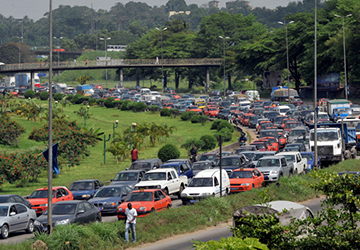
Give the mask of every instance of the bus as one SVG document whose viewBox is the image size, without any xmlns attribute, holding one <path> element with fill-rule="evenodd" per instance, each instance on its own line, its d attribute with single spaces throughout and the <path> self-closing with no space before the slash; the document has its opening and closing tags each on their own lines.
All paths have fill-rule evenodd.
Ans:
<svg viewBox="0 0 360 250">
<path fill-rule="evenodd" d="M 107 51 L 114 51 L 121 52 L 119 51 L 124 52 L 126 51 L 126 49 L 127 45 L 107 45 Z"/>
</svg>

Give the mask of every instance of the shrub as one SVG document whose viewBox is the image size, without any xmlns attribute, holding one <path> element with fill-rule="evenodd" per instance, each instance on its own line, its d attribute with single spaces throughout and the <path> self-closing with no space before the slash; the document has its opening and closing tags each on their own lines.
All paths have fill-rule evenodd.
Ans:
<svg viewBox="0 0 360 250">
<path fill-rule="evenodd" d="M 221 121 L 217 127 L 217 130 L 220 131 L 224 128 L 228 128 L 231 132 L 231 133 L 234 132 L 234 128 L 228 121 L 222 120 Z"/>
<path fill-rule="evenodd" d="M 18 144 L 18 140 L 19 138 L 25 131 L 24 127 L 15 121 L 11 120 L 10 116 L 3 114 L 5 115 L 1 115 L 0 132 L 0 144 L 5 145 L 16 145 Z"/>
<path fill-rule="evenodd" d="M 90 97 L 85 96 L 81 96 L 78 101 L 80 105 L 81 104 L 88 104 Z"/>
<path fill-rule="evenodd" d="M 115 106 L 114 102 L 115 98 L 111 97 L 108 97 L 104 102 L 104 106 L 107 108 L 114 108 Z"/>
<path fill-rule="evenodd" d="M 144 112 L 146 110 L 147 106 L 146 104 L 142 102 L 138 102 L 136 103 L 132 102 L 133 104 L 133 110 L 136 112 Z"/>
<path fill-rule="evenodd" d="M 204 126 L 209 119 L 209 117 L 204 115 L 200 115 L 199 117 L 200 121 L 200 123 Z"/>
<path fill-rule="evenodd" d="M 71 101 L 74 96 L 75 95 L 66 95 L 66 100 L 71 102 Z"/>
<path fill-rule="evenodd" d="M 59 101 L 61 101 L 64 96 L 64 94 L 58 93 L 57 93 L 53 95 L 54 100 Z"/>
<path fill-rule="evenodd" d="M 224 128 L 219 131 L 214 133 L 214 135 L 218 141 L 219 139 L 219 135 L 221 135 L 222 136 L 222 140 L 225 142 L 231 141 L 232 137 L 232 133 L 228 128 Z"/>
<path fill-rule="evenodd" d="M 156 91 L 157 89 L 157 85 L 152 85 L 149 89 L 152 91 Z"/>
<path fill-rule="evenodd" d="M 114 101 L 113 103 L 115 108 L 116 108 L 120 109 L 121 107 L 124 102 L 123 100 L 118 100 L 120 101 Z"/>
<path fill-rule="evenodd" d="M 79 94 L 77 94 L 73 96 L 70 102 L 73 104 L 80 104 L 81 103 L 80 98 L 84 97 L 83 96 Z"/>
<path fill-rule="evenodd" d="M 28 90 L 24 93 L 24 97 L 27 99 L 29 98 L 33 99 L 35 95 L 35 92 L 32 90 Z"/>
<path fill-rule="evenodd" d="M 122 104 L 120 108 L 122 111 L 131 110 L 131 101 L 129 100 L 125 100 Z"/>
<path fill-rule="evenodd" d="M 169 109 L 165 108 L 163 108 L 160 112 L 160 116 L 165 116 L 163 117 L 167 116 L 171 116 L 171 111 Z"/>
<path fill-rule="evenodd" d="M 44 91 L 40 93 L 40 99 L 43 100 L 48 100 L 49 96 L 49 93 L 46 91 Z"/>
<path fill-rule="evenodd" d="M 91 106 L 96 105 L 97 101 L 97 99 L 91 98 L 88 99 L 88 104 Z"/>
<path fill-rule="evenodd" d="M 152 112 L 153 113 L 154 113 L 160 110 L 160 109 L 161 108 L 156 105 L 150 105 L 148 108 L 148 110 Z"/>
<path fill-rule="evenodd" d="M 200 123 L 200 117 L 197 115 L 195 115 L 191 117 L 191 123 Z"/>
<path fill-rule="evenodd" d="M 179 115 L 180 115 L 180 111 L 177 109 L 170 109 L 171 115 L 174 119 L 175 118 Z"/>
<path fill-rule="evenodd" d="M 192 116 L 197 115 L 197 113 L 193 111 L 187 111 L 183 113 L 182 113 L 180 117 L 182 119 L 180 120 L 186 121 L 191 120 Z"/>
<path fill-rule="evenodd" d="M 200 140 L 197 140 L 193 138 L 191 139 L 189 139 L 185 141 L 186 142 L 181 145 L 181 148 L 185 148 L 186 150 L 190 150 L 193 145 L 197 148 L 200 149 L 204 146 L 204 141 Z"/>
<path fill-rule="evenodd" d="M 210 129 L 213 130 L 217 130 L 218 126 L 222 120 L 215 120 L 212 124 Z"/>
<path fill-rule="evenodd" d="M 165 162 L 169 160 L 170 159 L 177 159 L 180 157 L 180 153 L 176 146 L 175 146 L 171 144 L 165 144 L 158 152 L 158 158 L 162 160 L 162 162 Z"/>
<path fill-rule="evenodd" d="M 200 139 L 202 142 L 203 140 L 203 146 L 200 148 L 205 151 L 207 150 L 211 150 L 215 148 L 217 144 L 217 142 L 216 138 L 212 135 L 203 135 Z"/>
</svg>

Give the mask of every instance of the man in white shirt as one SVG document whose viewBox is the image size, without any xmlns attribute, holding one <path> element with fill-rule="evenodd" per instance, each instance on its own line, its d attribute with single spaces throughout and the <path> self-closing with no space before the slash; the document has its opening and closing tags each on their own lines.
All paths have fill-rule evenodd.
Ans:
<svg viewBox="0 0 360 250">
<path fill-rule="evenodd" d="M 125 227 L 125 241 L 128 242 L 129 242 L 129 228 L 131 227 L 133 243 L 137 242 L 136 241 L 136 231 L 135 229 L 137 212 L 136 209 L 132 208 L 132 204 L 130 203 L 128 203 L 125 211 L 125 215 L 127 216 Z"/>
</svg>

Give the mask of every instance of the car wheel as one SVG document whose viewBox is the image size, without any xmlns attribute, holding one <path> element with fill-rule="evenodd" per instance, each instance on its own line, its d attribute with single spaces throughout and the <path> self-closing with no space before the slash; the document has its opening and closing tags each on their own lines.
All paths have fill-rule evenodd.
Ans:
<svg viewBox="0 0 360 250">
<path fill-rule="evenodd" d="M 30 219 L 27 227 L 26 232 L 29 233 L 29 234 L 34 232 L 34 221 L 31 219 Z"/>
<path fill-rule="evenodd" d="M 253 183 L 252 185 L 252 189 L 256 188 L 255 187 Z"/>
<path fill-rule="evenodd" d="M 164 193 L 168 196 L 169 196 L 169 192 L 167 188 L 165 188 Z"/>
<path fill-rule="evenodd" d="M 184 188 L 181 184 L 180 189 L 178 194 L 178 198 L 181 199 L 181 193 L 183 192 Z"/>
<path fill-rule="evenodd" d="M 1 229 L 1 238 L 3 239 L 7 239 L 9 234 L 9 229 L 8 225 L 4 224 Z"/>
<path fill-rule="evenodd" d="M 298 175 L 298 170 L 296 169 L 295 168 L 294 175 Z"/>
<path fill-rule="evenodd" d="M 150 212 L 152 213 L 156 211 L 155 210 L 153 207 Z"/>
<path fill-rule="evenodd" d="M 169 203 L 167 206 L 167 209 L 170 209 L 171 207 Z"/>
</svg>

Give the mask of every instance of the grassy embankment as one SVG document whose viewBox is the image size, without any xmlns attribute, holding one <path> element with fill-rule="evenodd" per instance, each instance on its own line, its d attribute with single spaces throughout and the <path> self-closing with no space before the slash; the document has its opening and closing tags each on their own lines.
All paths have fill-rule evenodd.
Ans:
<svg viewBox="0 0 360 250">
<path fill-rule="evenodd" d="M 188 139 L 193 138 L 199 139 L 202 135 L 214 133 L 210 129 L 211 123 L 207 122 L 204 127 L 200 124 L 192 124 L 188 122 L 181 121 L 179 117 L 175 119 L 168 117 L 160 117 L 159 114 L 143 113 L 135 113 L 131 111 L 121 111 L 117 109 L 108 109 L 104 107 L 92 106 L 89 110 L 91 118 L 87 120 L 87 128 L 94 126 L 95 129 L 100 128 L 107 136 L 113 133 L 113 125 L 116 119 L 120 121 L 116 132 L 120 132 L 134 122 L 139 124 L 145 122 L 149 123 L 154 122 L 158 124 L 166 124 L 177 128 L 169 138 L 164 138 L 164 142 L 154 147 L 147 146 L 146 149 L 141 148 L 139 152 L 139 158 L 143 159 L 148 158 L 156 158 L 158 150 L 166 143 L 171 143 L 177 146 L 181 153 L 181 158 L 188 158 L 187 151 L 179 146 Z M 104 165 L 104 144 L 101 140 L 94 148 L 90 147 L 91 155 L 83 160 L 79 166 L 71 167 L 63 166 L 60 175 L 55 177 L 53 181 L 53 185 L 63 185 L 68 186 L 75 180 L 96 178 L 103 182 L 104 184 L 115 176 L 117 172 L 129 167 L 130 163 L 128 159 L 123 162 L 115 163 L 114 158 L 111 153 L 106 153 L 106 165 Z M 33 149 L 39 149 L 43 150 L 47 148 L 47 144 L 31 141 L 27 139 L 28 136 L 33 127 L 41 127 L 46 121 L 38 122 L 28 121 L 24 118 L 20 118 L 15 115 L 11 117 L 21 123 L 26 128 L 26 133 L 21 136 L 18 147 L 10 147 L 0 146 L 0 152 L 27 151 Z M 14 185 L 6 184 L 2 188 L 2 193 L 14 193 L 22 195 L 28 195 L 37 188 L 47 186 L 47 175 L 45 172 L 39 176 L 38 182 L 29 183 L 24 187 L 17 187 Z M 72 105 L 65 108 L 65 113 L 69 116 L 71 120 L 77 120 L 79 126 L 84 126 L 84 120 L 75 115 L 74 111 L 79 109 L 82 105 Z M 233 137 L 233 142 L 235 142 L 239 136 L 239 132 L 234 132 Z M 109 140 L 107 147 L 111 144 Z M 45 101 L 38 101 L 45 104 Z"/>
<path fill-rule="evenodd" d="M 310 174 L 285 178 L 281 178 L 279 186 L 275 185 L 271 185 L 267 188 L 263 188 L 221 198 L 211 198 L 200 202 L 192 206 L 185 206 L 175 209 L 171 209 L 148 216 L 137 220 L 137 235 L 138 241 L 136 245 L 148 242 L 153 242 L 178 234 L 193 232 L 206 227 L 210 227 L 222 222 L 227 221 L 231 218 L 233 210 L 237 209 L 243 206 L 261 203 L 265 195 L 272 200 L 287 200 L 299 202 L 316 197 L 318 194 L 309 186 L 316 181 Z M 67 226 L 56 229 L 51 237 L 41 235 L 40 239 L 46 242 L 51 249 L 125 249 L 135 244 L 128 244 L 123 241 L 124 237 L 124 222 L 115 221 L 117 222 L 94 224 L 87 226 Z M 332 171 L 336 172 L 348 170 L 360 171 L 360 164 L 358 160 L 348 160 L 330 168 L 324 169 L 319 171 Z M 31 241 L 13 245 L 6 246 L 7 249 L 31 249 L 32 239 Z"/>
</svg>

